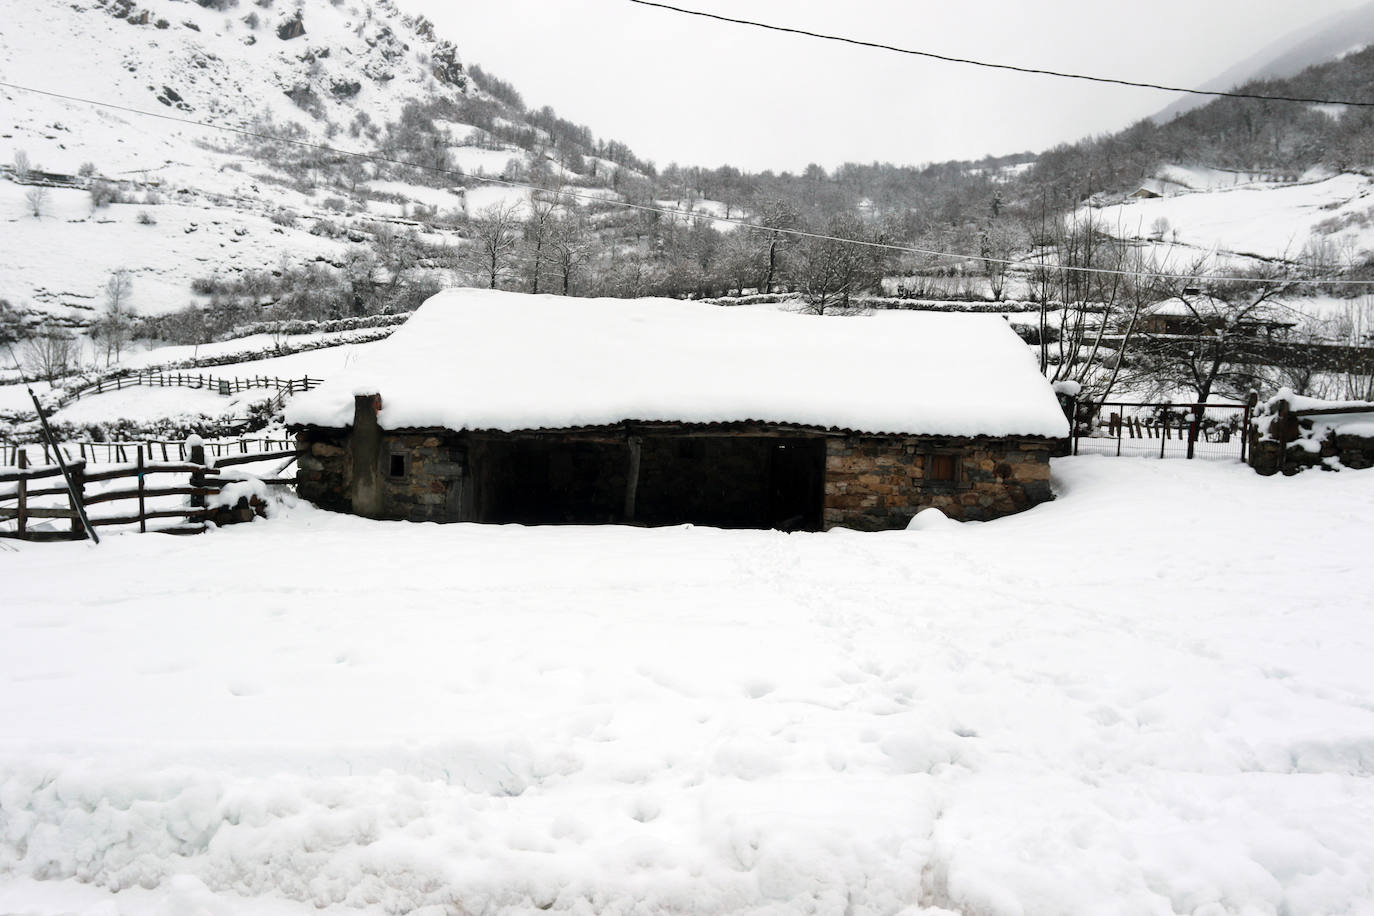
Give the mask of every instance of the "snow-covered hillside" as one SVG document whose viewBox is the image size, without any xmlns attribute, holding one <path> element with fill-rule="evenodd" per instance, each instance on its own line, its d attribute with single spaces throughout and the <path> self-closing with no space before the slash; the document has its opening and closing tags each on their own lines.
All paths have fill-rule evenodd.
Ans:
<svg viewBox="0 0 1374 916">
<path fill-rule="evenodd" d="M 402 16 L 388 0 L 342 4 L 322 1 L 229 4 L 215 0 L 92 0 L 73 4 L 40 0 L 9 7 L 0 37 L 0 73 L 7 82 L 233 127 L 248 127 L 255 123 L 300 123 L 309 138 L 321 138 L 363 115 L 378 126 L 394 119 L 411 98 L 462 94 L 467 83 L 449 46 L 439 43 L 425 24 Z M 93 162 L 102 174 L 178 178 L 180 168 L 189 167 L 200 177 L 203 157 L 192 153 L 198 140 L 224 141 L 202 130 L 104 110 L 73 106 L 51 98 L 4 88 L 8 128 L 0 154 L 26 148 L 36 167 L 73 174 L 83 162 Z"/>
<path fill-rule="evenodd" d="M 517 204 L 528 196 L 523 189 L 464 182 L 461 174 L 490 176 L 528 168 L 535 154 L 497 141 L 471 124 L 435 122 L 453 178 L 422 184 L 394 180 L 363 163 L 342 188 L 333 177 L 284 168 L 263 140 L 7 88 L 0 88 L 6 121 L 0 136 L 0 298 L 23 310 L 56 315 L 69 326 L 86 326 L 104 304 L 101 291 L 112 270 L 128 269 L 134 282 L 132 308 L 143 316 L 205 302 L 192 291 L 193 280 L 234 277 L 247 270 L 276 270 L 283 262 L 341 264 L 352 250 L 369 247 L 378 228 L 420 233 L 419 242 L 441 247 L 461 245 L 452 221 L 494 205 Z M 222 3 L 217 0 L 102 0 L 77 4 L 41 0 L 9 8 L 0 35 L 0 81 L 183 119 L 374 154 L 385 129 L 411 103 L 483 97 L 464 73 L 453 46 L 435 35 L 425 19 L 406 17 L 387 0 Z M 63 176 L 58 186 L 44 187 L 38 171 Z M 91 187 L 103 187 L 114 201 L 98 205 Z M 80 65 L 53 67 L 53 60 L 80 61 Z"/>
<path fill-rule="evenodd" d="M 1350 267 L 1349 259 L 1374 250 L 1374 178 L 1366 175 L 1315 170 L 1289 182 L 1271 175 L 1194 166 L 1166 165 L 1144 187 L 1163 196 L 1138 198 L 1082 210 L 1079 216 L 1095 218 L 1105 230 L 1120 237 L 1153 240 L 1157 258 L 1178 269 L 1203 256 L 1217 255 L 1221 264 L 1243 265 L 1262 258 L 1295 261 L 1316 254 L 1335 259 L 1335 266 Z"/>
</svg>

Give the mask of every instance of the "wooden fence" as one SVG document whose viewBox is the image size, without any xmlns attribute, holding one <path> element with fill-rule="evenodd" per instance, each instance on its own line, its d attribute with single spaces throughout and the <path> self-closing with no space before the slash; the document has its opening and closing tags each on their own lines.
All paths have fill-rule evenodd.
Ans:
<svg viewBox="0 0 1374 916">
<path fill-rule="evenodd" d="M 280 393 L 274 401 L 281 402 L 287 396 L 319 386 L 323 380 L 306 376 L 295 380 L 264 376 L 242 377 L 223 377 L 199 373 L 137 373 L 119 375 L 103 378 L 63 395 L 54 405 L 57 410 L 84 397 L 134 387 L 182 387 L 196 389 L 207 389 L 226 396 L 253 389 L 275 389 Z"/>
<path fill-rule="evenodd" d="M 130 463 L 139 449 L 143 449 L 149 460 L 159 460 L 163 462 L 189 460 L 188 448 L 183 440 L 146 440 L 123 442 L 71 442 L 62 444 L 64 458 L 92 463 Z M 206 455 L 213 460 L 232 455 L 244 455 L 295 449 L 294 440 L 288 437 L 245 437 L 228 440 L 206 441 L 204 445 Z M 46 443 L 14 444 L 0 443 L 0 467 L 20 467 L 21 455 L 27 465 L 56 464 L 53 449 Z"/>
<path fill-rule="evenodd" d="M 140 533 L 148 531 L 148 521 L 181 518 L 181 524 L 155 529 L 163 533 L 188 534 L 204 532 L 208 518 L 217 510 L 205 507 L 206 497 L 222 492 L 218 477 L 224 467 L 274 460 L 290 463 L 299 455 L 295 449 L 228 456 L 214 459 L 215 467 L 207 467 L 204 445 L 185 448 L 186 459 L 173 461 L 150 460 L 144 445 L 136 446 L 134 462 L 92 471 L 84 458 L 67 464 L 73 487 L 67 488 L 58 465 L 28 467 L 27 456 L 21 450 L 15 470 L 0 472 L 0 484 L 15 484 L 14 490 L 0 490 L 0 522 L 14 521 L 15 531 L 0 530 L 0 536 L 31 540 L 80 540 L 86 538 L 79 509 L 116 502 L 132 504 L 113 515 L 90 516 L 91 527 L 138 524 Z M 190 505 L 167 509 L 151 509 L 148 500 L 168 496 L 190 496 Z M 32 530 L 30 522 L 34 520 L 70 519 L 69 530 Z M 128 487 L 104 490 L 88 497 L 85 492 L 87 484 L 126 480 L 133 482 Z M 160 486 L 149 486 L 149 475 L 187 474 L 187 482 Z M 32 499 L 66 496 L 68 506 L 31 505 Z M 269 485 L 294 483 L 293 479 L 264 479 Z"/>
</svg>

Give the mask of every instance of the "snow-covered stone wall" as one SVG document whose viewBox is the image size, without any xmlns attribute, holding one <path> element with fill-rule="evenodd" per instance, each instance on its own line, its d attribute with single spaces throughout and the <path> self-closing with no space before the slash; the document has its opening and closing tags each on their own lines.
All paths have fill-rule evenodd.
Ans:
<svg viewBox="0 0 1374 916">
<path fill-rule="evenodd" d="M 1313 466 L 1335 471 L 1341 468 L 1362 469 L 1374 467 L 1374 403 L 1359 401 L 1325 401 L 1296 395 L 1285 388 L 1263 406 L 1251 422 L 1247 463 L 1261 475 L 1268 476 L 1281 473 L 1289 477 Z"/>
</svg>

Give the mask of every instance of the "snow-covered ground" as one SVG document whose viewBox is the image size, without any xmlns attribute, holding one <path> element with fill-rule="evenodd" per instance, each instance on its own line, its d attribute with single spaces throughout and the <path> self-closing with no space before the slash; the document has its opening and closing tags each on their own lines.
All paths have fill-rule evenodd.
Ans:
<svg viewBox="0 0 1374 916">
<path fill-rule="evenodd" d="M 678 220 L 683 223 L 689 223 L 695 219 L 703 217 L 713 218 L 711 224 L 714 228 L 724 232 L 733 231 L 736 227 L 734 223 L 721 221 L 725 219 L 738 220 L 748 219 L 749 215 L 742 208 L 719 201 L 701 198 L 696 198 L 689 200 L 654 200 L 654 205 L 664 209 L 681 211 L 682 215 Z"/>
<path fill-rule="evenodd" d="M 703 914 L 1374 913 L 1374 637 L 1368 559 L 1374 479 L 1362 471 L 1265 479 L 1236 464 L 1085 457 L 1055 460 L 1056 501 L 999 522 L 877 534 L 408 524 L 370 521 L 299 508 L 285 517 L 186 540 L 129 535 L 89 544 L 19 544 L 0 549 L 0 877 L 0 912 L 309 914 L 340 903 L 379 912 Z"/>
<path fill-rule="evenodd" d="M 276 342 L 270 334 L 257 334 L 198 346 L 184 345 L 156 346 L 136 353 L 122 360 L 118 367 L 134 370 L 199 359 L 206 359 L 258 352 L 265 354 L 260 358 L 199 370 L 213 375 L 226 377 L 260 375 L 286 378 L 307 375 L 318 377 L 342 367 L 373 342 L 341 343 L 282 356 L 268 356 Z M 361 331 L 341 331 L 282 336 L 281 341 L 286 347 L 300 347 L 330 341 L 343 341 L 373 333 L 372 328 Z"/>
<path fill-rule="evenodd" d="M 131 387 L 81 399 L 68 405 L 53 416 L 54 421 L 77 424 L 104 422 L 116 417 L 145 423 L 166 417 L 186 414 L 213 417 L 240 416 L 250 402 L 268 399 L 275 392 L 257 389 L 231 397 L 224 397 L 211 390 L 174 387 Z"/>
</svg>

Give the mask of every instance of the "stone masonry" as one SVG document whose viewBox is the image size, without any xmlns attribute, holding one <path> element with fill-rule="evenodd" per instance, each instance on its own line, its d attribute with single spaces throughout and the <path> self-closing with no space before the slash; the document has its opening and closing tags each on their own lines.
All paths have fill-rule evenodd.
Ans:
<svg viewBox="0 0 1374 916">
<path fill-rule="evenodd" d="M 1024 510 L 1053 498 L 1050 485 L 1050 458 L 1057 440 L 1037 439 L 951 439 L 932 437 L 853 437 L 829 439 L 826 456 L 824 524 L 827 529 L 840 526 L 863 530 L 902 529 L 918 511 L 932 506 L 957 520 L 989 520 Z M 954 481 L 927 481 L 927 469 L 936 453 L 955 457 Z"/>
</svg>

